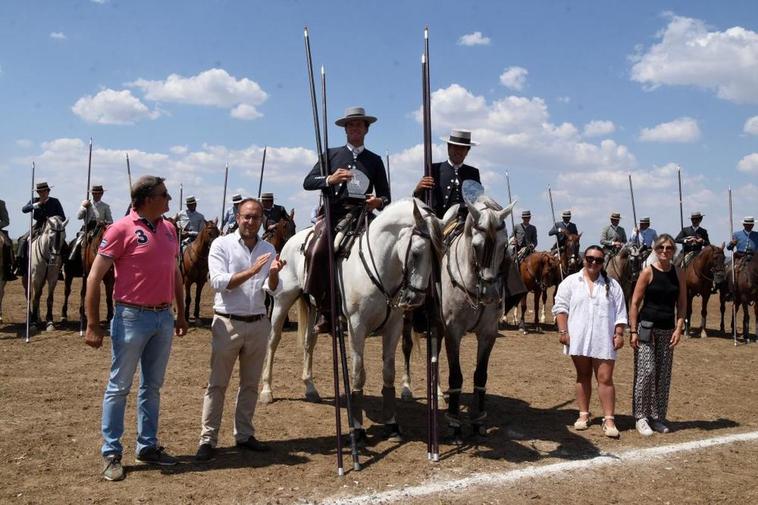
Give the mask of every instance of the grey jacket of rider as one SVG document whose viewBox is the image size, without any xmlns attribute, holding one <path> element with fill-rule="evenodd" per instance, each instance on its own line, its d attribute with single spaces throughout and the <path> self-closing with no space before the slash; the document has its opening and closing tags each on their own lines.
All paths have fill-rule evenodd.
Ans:
<svg viewBox="0 0 758 505">
<path fill-rule="evenodd" d="M 519 250 L 524 247 L 531 245 L 535 250 L 538 243 L 537 231 L 535 226 L 530 224 L 525 225 L 523 222 L 515 225 L 513 236 L 516 246 Z"/>
<path fill-rule="evenodd" d="M 77 219 L 84 220 L 86 225 L 87 224 L 92 221 L 103 221 L 111 225 L 113 222 L 110 206 L 101 200 L 97 202 L 91 202 L 90 208 L 80 207 L 77 215 Z"/>
<path fill-rule="evenodd" d="M 605 226 L 601 232 L 600 241 L 601 245 L 605 248 L 613 248 L 613 242 L 619 242 L 624 245 L 627 241 L 627 236 L 623 227 L 610 225 Z"/>
<path fill-rule="evenodd" d="M 205 225 L 205 219 L 203 215 L 196 211 L 192 211 L 185 209 L 178 214 L 177 220 L 177 224 L 183 232 L 195 237 L 202 229 Z"/>
</svg>

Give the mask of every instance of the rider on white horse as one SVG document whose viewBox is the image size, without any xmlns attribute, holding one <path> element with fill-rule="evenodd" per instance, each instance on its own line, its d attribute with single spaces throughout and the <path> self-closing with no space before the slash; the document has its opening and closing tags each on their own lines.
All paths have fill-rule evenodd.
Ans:
<svg viewBox="0 0 758 505">
<path fill-rule="evenodd" d="M 31 239 L 28 231 L 18 239 L 16 268 L 19 275 L 26 267 L 27 251 L 27 240 L 33 240 L 42 229 L 47 221 L 48 217 L 59 216 L 62 221 L 66 220 L 65 213 L 59 200 L 49 196 L 52 187 L 46 182 L 41 182 L 36 184 L 36 190 L 38 197 L 28 203 L 22 208 L 22 212 L 26 214 L 33 211 L 34 224 Z"/>
</svg>

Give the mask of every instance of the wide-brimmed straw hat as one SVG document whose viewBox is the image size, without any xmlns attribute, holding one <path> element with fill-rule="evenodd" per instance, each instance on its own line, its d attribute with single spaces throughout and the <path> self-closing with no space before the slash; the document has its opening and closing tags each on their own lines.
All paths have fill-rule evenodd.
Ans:
<svg viewBox="0 0 758 505">
<path fill-rule="evenodd" d="M 47 182 L 40 182 L 36 184 L 36 191 L 48 191 L 51 189 L 51 185 L 50 187 Z"/>
<path fill-rule="evenodd" d="M 263 200 L 273 200 L 274 198 L 274 194 L 270 192 L 266 192 L 268 193 L 262 193 L 260 199 Z"/>
<path fill-rule="evenodd" d="M 197 200 L 195 196 L 189 196 L 185 199 L 185 203 L 189 205 L 190 204 L 196 204 L 197 202 Z"/>
<path fill-rule="evenodd" d="M 692 212 L 690 218 L 692 220 L 697 219 L 701 219 L 705 216 L 699 211 L 694 211 L 696 212 Z"/>
<path fill-rule="evenodd" d="M 566 210 L 562 212 L 562 218 L 571 218 L 572 215 L 570 210 Z"/>
<path fill-rule="evenodd" d="M 754 225 L 754 217 L 750 216 L 745 216 L 742 222 L 743 225 Z"/>
<path fill-rule="evenodd" d="M 621 214 L 618 212 L 612 212 L 610 215 L 610 219 L 613 220 L 620 220 L 621 218 Z"/>
<path fill-rule="evenodd" d="M 335 123 L 337 126 L 344 127 L 348 121 L 353 120 L 362 120 L 370 124 L 371 124 L 377 121 L 377 117 L 366 115 L 364 107 L 348 107 L 345 111 L 344 116 L 336 120 Z"/>
<path fill-rule="evenodd" d="M 530 210 L 525 210 L 523 211 L 522 212 L 521 217 L 524 218 L 531 217 L 531 213 Z"/>
<path fill-rule="evenodd" d="M 97 192 L 101 193 L 105 191 L 102 185 L 93 185 L 91 188 L 91 192 L 93 193 Z"/>
<path fill-rule="evenodd" d="M 643 217 L 639 219 L 640 224 L 650 224 L 650 217 Z"/>
<path fill-rule="evenodd" d="M 241 194 L 233 194 L 232 197 L 231 202 L 234 203 L 238 203 L 242 201 L 243 199 Z"/>
<path fill-rule="evenodd" d="M 468 147 L 475 146 L 479 143 L 471 140 L 471 131 L 467 130 L 457 129 L 452 129 L 450 134 L 447 138 L 441 137 L 439 139 L 451 144 Z"/>
</svg>

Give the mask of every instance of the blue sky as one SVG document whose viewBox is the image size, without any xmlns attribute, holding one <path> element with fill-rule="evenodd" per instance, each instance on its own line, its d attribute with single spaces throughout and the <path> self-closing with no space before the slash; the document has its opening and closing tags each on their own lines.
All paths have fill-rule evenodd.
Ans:
<svg viewBox="0 0 758 505">
<path fill-rule="evenodd" d="M 634 175 L 638 217 L 649 214 L 657 231 L 679 231 L 675 166 L 682 166 L 686 218 L 691 210 L 702 210 L 714 241 L 728 238 L 727 186 L 735 188 L 735 221 L 758 212 L 755 195 L 758 186 L 758 11 L 753 2 L 463 2 L 165 1 L 81 0 L 71 1 L 3 2 L 0 10 L 0 197 L 8 203 L 14 238 L 26 225 L 19 208 L 28 198 L 31 160 L 72 217 L 85 192 L 88 140 L 94 138 L 93 182 L 106 185 L 106 198 L 118 212 L 128 202 L 124 155 L 129 152 L 134 176 L 149 173 L 167 176 L 177 211 L 179 184 L 200 200 L 199 210 L 211 219 L 220 213 L 224 163 L 230 163 L 230 191 L 256 192 L 263 146 L 269 146 L 264 190 L 276 192 L 277 202 L 296 210 L 297 225 L 303 226 L 318 195 L 301 190 L 302 178 L 316 160 L 302 36 L 303 25 L 310 28 L 315 66 L 326 65 L 330 119 L 337 119 L 348 105 L 362 105 L 379 118 L 367 136 L 367 147 L 381 155 L 391 154 L 393 197 L 407 196 L 422 172 L 421 129 L 418 119 L 423 26 L 430 26 L 434 139 L 457 127 L 470 129 L 481 145 L 472 150 L 467 161 L 481 169 L 487 192 L 506 202 L 505 173 L 507 169 L 518 210 L 531 209 L 543 248 L 548 247 L 549 206 L 545 187 L 552 185 L 557 211 L 570 207 L 587 244 L 596 240 L 611 211 L 620 210 L 627 231 L 633 223 L 626 174 Z M 339 127 L 329 129 L 331 146 L 345 141 Z M 437 161 L 446 159 L 442 141 L 434 148 Z"/>
</svg>

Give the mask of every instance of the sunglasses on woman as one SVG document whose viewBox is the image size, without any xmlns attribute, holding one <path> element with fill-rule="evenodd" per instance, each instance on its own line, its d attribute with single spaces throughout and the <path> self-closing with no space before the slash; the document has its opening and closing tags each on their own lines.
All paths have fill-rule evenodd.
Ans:
<svg viewBox="0 0 758 505">
<path fill-rule="evenodd" d="M 655 248 L 656 251 L 661 251 L 666 252 L 673 251 L 674 249 L 674 247 L 669 245 L 660 245 Z"/>
<path fill-rule="evenodd" d="M 585 261 L 589 264 L 591 264 L 602 265 L 604 261 L 604 257 L 586 256 L 584 257 Z"/>
</svg>

